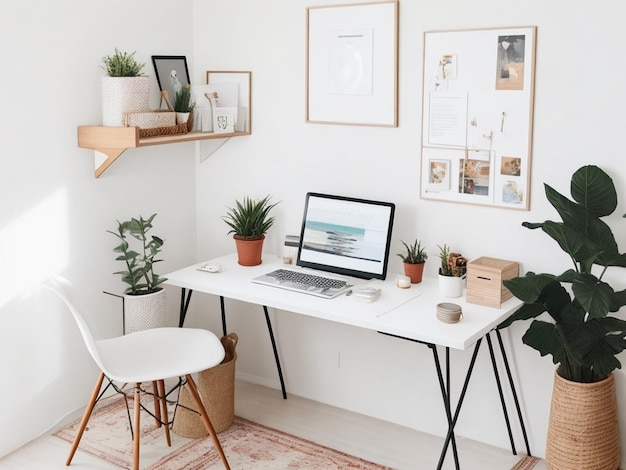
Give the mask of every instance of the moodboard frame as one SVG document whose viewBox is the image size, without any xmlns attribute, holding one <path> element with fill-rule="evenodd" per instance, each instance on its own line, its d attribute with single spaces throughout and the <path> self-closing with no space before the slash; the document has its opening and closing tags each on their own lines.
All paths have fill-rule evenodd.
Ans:
<svg viewBox="0 0 626 470">
<path fill-rule="evenodd" d="M 531 173 L 536 41 L 537 26 L 441 31 L 428 31 L 423 34 L 422 130 L 420 196 L 425 199 L 473 204 L 523 210 L 530 209 L 530 179 Z"/>
</svg>

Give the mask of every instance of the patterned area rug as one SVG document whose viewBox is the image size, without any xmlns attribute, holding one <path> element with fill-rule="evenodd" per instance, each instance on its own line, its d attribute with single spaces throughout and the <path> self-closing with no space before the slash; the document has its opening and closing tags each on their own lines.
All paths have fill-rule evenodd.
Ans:
<svg viewBox="0 0 626 470">
<path fill-rule="evenodd" d="M 235 416 L 234 424 L 218 436 L 232 469 L 257 469 L 261 470 L 292 469 L 383 470 L 388 468 L 285 433 Z M 171 432 L 172 447 L 167 447 L 163 430 L 155 426 L 155 419 L 142 412 L 142 426 L 140 464 L 142 469 L 155 470 L 199 470 L 222 469 L 222 464 L 210 438 L 188 439 Z M 114 398 L 101 401 L 92 415 L 73 461 L 80 462 L 80 453 L 85 452 L 111 465 L 124 469 L 132 467 L 132 440 L 127 412 L 123 398 Z M 58 437 L 70 443 L 74 440 L 79 420 L 53 433 Z M 532 470 L 540 460 L 534 457 L 525 456 L 510 470 Z M 132 416 L 132 398 L 129 402 Z"/>
<path fill-rule="evenodd" d="M 236 417 L 232 427 L 217 435 L 232 469 L 333 469 L 378 470 L 387 468 L 244 419 Z M 163 428 L 156 428 L 155 419 L 142 412 L 140 467 L 152 470 L 192 470 L 219 469 L 224 467 L 210 438 L 188 439 L 171 433 L 172 447 L 167 448 Z M 132 468 L 132 442 L 128 418 L 123 398 L 101 402 L 92 415 L 73 461 L 80 459 L 80 452 L 86 452 L 99 459 L 121 468 Z M 70 443 L 74 440 L 79 420 L 53 434 Z"/>
</svg>

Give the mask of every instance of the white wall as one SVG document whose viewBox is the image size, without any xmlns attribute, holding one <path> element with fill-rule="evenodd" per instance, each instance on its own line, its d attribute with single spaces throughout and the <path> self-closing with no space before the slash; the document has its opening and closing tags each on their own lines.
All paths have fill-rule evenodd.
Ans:
<svg viewBox="0 0 626 470">
<path fill-rule="evenodd" d="M 0 179 L 0 373 L 3 379 L 0 402 L 7 404 L 0 429 L 0 456 L 42 432 L 67 413 L 86 403 L 96 372 L 68 315 L 21 296 L 30 285 L 51 274 L 62 274 L 73 282 L 77 305 L 85 310 L 90 323 L 104 336 L 120 332 L 119 304 L 102 290 L 120 292 L 124 286 L 111 273 L 118 269 L 111 251 L 114 220 L 158 211 L 157 232 L 167 239 L 162 272 L 234 250 L 220 215 L 237 197 L 271 194 L 282 203 L 276 208 L 277 223 L 268 236 L 266 251 L 278 251 L 284 234 L 297 232 L 304 194 L 309 189 L 391 200 L 398 205 L 393 252 L 399 251 L 401 239 L 421 238 L 433 259 L 426 268 L 432 276 L 436 271 L 437 244 L 446 243 L 470 257 L 485 255 L 519 260 L 526 269 L 555 272 L 568 264 L 549 239 L 519 226 L 523 220 L 542 220 L 554 215 L 541 194 L 544 180 L 566 193 L 571 173 L 585 163 L 595 163 L 609 171 L 620 190 L 619 214 L 626 212 L 626 171 L 620 157 L 625 95 L 619 70 L 620 46 L 626 39 L 621 23 L 626 7 L 618 0 L 607 0 L 600 9 L 588 0 L 573 5 L 566 1 L 510 3 L 505 9 L 495 0 L 424 2 L 405 0 L 400 2 L 400 126 L 395 129 L 304 124 L 305 7 L 334 2 L 277 0 L 270 4 L 248 0 L 175 2 L 136 0 L 60 1 L 4 0 L 0 7 L 0 55 L 5 63 L 0 83 L 5 91 Z M 530 213 L 419 200 L 419 170 L 422 34 L 424 30 L 538 25 L 533 176 Z M 116 48 L 136 52 L 153 76 L 149 55 L 187 55 L 193 83 L 203 83 L 206 69 L 253 71 L 253 135 L 230 140 L 204 163 L 196 164 L 194 143 L 129 150 L 99 179 L 93 179 L 93 152 L 76 147 L 76 125 L 100 122 L 100 58 Z M 442 435 L 446 430 L 429 350 L 350 327 L 272 312 L 289 392 Z M 521 343 L 522 324 L 504 333 L 518 375 L 533 453 L 543 454 L 553 370 L 552 363 Z M 485 348 L 481 353 L 457 430 L 464 436 L 503 447 L 508 445 Z M 277 387 L 276 374 L 260 308 L 230 303 L 229 328 L 240 334 L 238 372 L 241 376 Z M 196 295 L 188 324 L 208 326 L 218 333 L 218 299 Z M 456 386 L 470 354 L 453 352 Z M 615 216 L 611 221 L 623 251 L 626 240 L 625 221 Z M 169 290 L 170 316 L 175 321 L 178 292 Z M 618 394 L 623 395 L 626 384 L 622 371 L 617 373 Z M 390 271 L 401 271 L 400 259 L 393 255 Z M 621 402 L 620 422 L 626 430 L 626 406 Z M 340 351 L 341 368 L 337 368 L 332 351 Z"/>
<path fill-rule="evenodd" d="M 117 0 L 40 2 L 36 0 L 6 0 L 0 4 L 0 54 L 3 63 L 0 78 L 3 112 L 0 121 L 0 340 L 0 402 L 4 404 L 0 430 L 0 456 L 44 431 L 69 412 L 85 405 L 96 378 L 96 371 L 68 314 L 45 304 L 38 296 L 23 298 L 35 284 L 53 273 L 65 276 L 73 285 L 75 300 L 99 335 L 103 337 L 121 333 L 121 303 L 102 291 L 122 293 L 124 286 L 114 272 L 121 269 L 112 251 L 116 239 L 105 231 L 117 228 L 116 220 L 157 212 L 154 233 L 166 239 L 161 273 L 170 271 L 193 261 L 195 240 L 194 145 L 190 144 L 131 150 L 122 155 L 98 180 L 94 178 L 94 151 L 77 148 L 77 126 L 101 123 L 101 58 L 112 53 L 115 47 L 132 52 L 147 65 L 143 71 L 154 77 L 150 55 L 192 55 L 191 1 L 168 2 L 160 0 L 123 1 Z M 171 320 L 176 320 L 177 296 L 171 295 Z M 157 83 L 153 77 L 153 107 L 157 107 Z M 175 21 L 178 16 L 188 21 Z"/>
<path fill-rule="evenodd" d="M 436 274 L 437 244 L 446 243 L 469 257 L 490 256 L 520 261 L 527 270 L 557 272 L 566 268 L 569 261 L 546 236 L 520 227 L 523 220 L 540 221 L 556 215 L 544 199 L 542 183 L 547 182 L 567 194 L 571 173 L 588 162 L 600 165 L 612 175 L 620 192 L 620 207 L 611 221 L 623 251 L 626 244 L 626 222 L 619 217 L 626 212 L 626 170 L 622 160 L 623 111 L 626 101 L 618 58 L 626 38 L 622 23 L 626 10 L 622 1 L 610 0 L 599 9 L 593 2 L 508 2 L 505 8 L 494 0 L 428 2 L 408 0 L 400 1 L 399 125 L 398 129 L 311 124 L 304 123 L 305 85 L 305 6 L 334 2 L 279 0 L 269 4 L 250 0 L 235 0 L 228 2 L 194 2 L 194 61 L 199 82 L 205 69 L 246 70 L 253 71 L 253 136 L 232 140 L 197 169 L 198 258 L 209 259 L 235 249 L 220 218 L 225 207 L 243 195 L 260 196 L 270 193 L 282 203 L 276 209 L 277 222 L 268 237 L 266 251 L 279 251 L 284 233 L 297 233 L 304 195 L 309 189 L 393 201 L 398 205 L 392 253 L 400 251 L 400 240 L 422 239 L 432 259 L 426 266 L 428 275 Z M 538 25 L 531 212 L 424 201 L 419 198 L 419 158 L 421 119 L 422 33 L 429 30 Z M 445 434 L 444 417 L 429 349 L 357 329 L 275 311 L 273 316 L 289 392 L 438 434 Z M 543 455 L 554 365 L 520 342 L 526 325 L 515 325 L 504 334 L 522 391 L 521 396 L 533 453 Z M 508 441 L 485 345 L 479 360 L 457 428 L 459 435 L 507 448 Z M 229 303 L 229 329 L 241 335 L 238 374 L 277 387 L 277 377 L 260 307 Z M 217 329 L 218 300 L 197 296 L 193 306 L 206 308 L 190 315 L 192 324 L 208 324 Z M 454 384 L 458 389 L 470 352 L 454 352 Z M 622 371 L 617 372 L 618 393 L 622 396 L 626 385 Z M 390 270 L 402 271 L 400 258 L 392 255 Z M 626 430 L 626 403 L 620 403 L 622 428 Z M 334 351 L 340 351 L 341 367 L 337 368 Z M 623 271 L 616 285 L 626 287 Z M 626 432 L 621 445 L 626 449 Z M 518 449 L 524 448 L 518 436 Z"/>
</svg>

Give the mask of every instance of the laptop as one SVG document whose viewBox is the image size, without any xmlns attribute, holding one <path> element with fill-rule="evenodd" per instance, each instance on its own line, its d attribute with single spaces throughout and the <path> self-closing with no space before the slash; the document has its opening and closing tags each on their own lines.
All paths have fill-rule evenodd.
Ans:
<svg viewBox="0 0 626 470">
<path fill-rule="evenodd" d="M 326 194 L 310 192 L 306 195 L 298 248 L 296 267 L 285 266 L 254 278 L 253 282 L 326 298 L 334 298 L 371 279 L 386 279 L 395 207 L 393 203 Z"/>
</svg>

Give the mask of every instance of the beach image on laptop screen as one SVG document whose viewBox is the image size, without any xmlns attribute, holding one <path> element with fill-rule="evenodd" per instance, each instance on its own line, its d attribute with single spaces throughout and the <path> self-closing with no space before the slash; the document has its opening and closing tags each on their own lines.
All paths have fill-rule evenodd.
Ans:
<svg viewBox="0 0 626 470">
<path fill-rule="evenodd" d="M 301 231 L 297 264 L 301 266 L 344 275 L 367 279 L 385 279 L 386 275 L 395 207 L 393 203 L 317 193 L 307 193 Z"/>
</svg>

